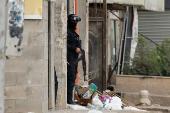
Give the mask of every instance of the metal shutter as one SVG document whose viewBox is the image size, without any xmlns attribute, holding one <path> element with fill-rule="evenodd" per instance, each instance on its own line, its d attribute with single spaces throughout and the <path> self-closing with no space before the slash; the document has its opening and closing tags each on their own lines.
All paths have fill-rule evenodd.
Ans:
<svg viewBox="0 0 170 113">
<path fill-rule="evenodd" d="M 170 38 L 170 9 L 169 9 L 164 12 L 150 12 L 150 11 L 148 12 L 144 11 L 146 12 L 140 11 L 138 12 L 139 18 L 139 32 L 146 36 L 155 42 L 159 44 L 161 44 L 164 39 L 166 38 Z M 153 47 L 157 46 L 153 43 L 149 41 L 148 41 L 150 46 Z"/>
</svg>

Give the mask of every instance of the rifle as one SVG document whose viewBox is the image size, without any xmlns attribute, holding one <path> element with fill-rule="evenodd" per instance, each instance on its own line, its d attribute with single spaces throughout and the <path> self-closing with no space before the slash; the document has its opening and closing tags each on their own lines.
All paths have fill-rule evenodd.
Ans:
<svg viewBox="0 0 170 113">
<path fill-rule="evenodd" d="M 81 47 L 81 40 L 79 40 L 79 46 L 78 46 L 83 54 L 84 55 L 82 55 L 77 59 L 76 59 L 74 63 L 76 64 L 80 61 L 82 60 L 82 63 L 84 75 L 84 81 L 87 81 L 85 77 L 86 75 L 86 63 L 85 56 L 85 52 Z"/>
</svg>

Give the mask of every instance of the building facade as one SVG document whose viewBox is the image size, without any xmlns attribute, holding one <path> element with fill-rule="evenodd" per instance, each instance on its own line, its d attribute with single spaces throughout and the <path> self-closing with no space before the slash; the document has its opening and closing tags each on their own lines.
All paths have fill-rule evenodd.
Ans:
<svg viewBox="0 0 170 113">
<path fill-rule="evenodd" d="M 40 0 L 42 5 L 36 8 L 32 19 L 29 17 L 24 15 L 24 13 L 28 13 L 26 9 L 30 7 L 24 4 L 29 3 L 28 0 L 12 0 L 7 2 L 6 9 L 8 13 L 6 13 L 6 47 L 5 51 L 6 55 L 5 59 L 4 78 L 5 83 L 4 86 L 4 97 L 5 113 L 33 112 L 38 113 L 48 113 L 48 112 L 60 109 L 65 109 L 67 105 L 67 64 L 67 18 L 68 14 L 74 13 L 75 7 L 74 0 L 53 0 L 50 1 L 46 0 Z M 102 40 L 99 39 L 101 34 L 95 34 L 98 33 L 102 33 L 102 18 L 88 18 L 94 11 L 90 10 L 92 4 L 89 0 L 79 0 L 78 4 L 79 8 L 79 16 L 83 19 L 79 24 L 79 34 L 82 41 L 82 47 L 86 52 L 86 56 L 87 68 L 86 72 L 93 77 L 93 74 L 100 74 L 101 67 L 98 67 L 95 71 L 91 70 L 92 62 L 90 61 L 95 61 L 100 66 L 100 60 L 95 60 L 95 55 L 100 56 L 96 59 L 101 59 L 102 54 L 100 50 Z M 112 49 L 119 46 L 120 37 L 115 43 L 114 36 L 119 37 L 122 35 L 118 34 L 111 34 L 116 27 L 116 32 L 121 30 L 122 23 L 114 16 L 108 10 L 108 20 L 109 30 L 108 30 L 110 38 L 107 38 L 111 41 L 107 44 L 110 46 L 114 45 Z M 79 84 L 81 85 L 86 84 L 83 79 L 83 73 L 81 63 L 79 63 Z M 138 0 L 137 6 L 141 6 L 144 5 L 143 0 Z M 116 11 L 117 15 L 123 17 L 123 12 Z M 12 17 L 17 17 L 17 23 L 13 22 L 14 18 Z M 98 52 L 93 51 L 98 46 Z M 118 53 L 118 51 L 114 50 L 116 51 L 108 54 Z M 36 14 L 41 14 L 40 11 L 43 14 L 37 17 Z M 92 39 L 92 37 L 99 37 L 95 39 Z M 18 15 L 14 15 L 16 11 Z M 18 26 L 16 31 L 15 26 Z M 132 1 L 128 4 L 131 5 Z M 114 59 L 117 56 L 113 56 Z M 111 49 L 108 51 L 112 51 Z M 88 82 L 90 83 L 93 81 Z"/>
</svg>

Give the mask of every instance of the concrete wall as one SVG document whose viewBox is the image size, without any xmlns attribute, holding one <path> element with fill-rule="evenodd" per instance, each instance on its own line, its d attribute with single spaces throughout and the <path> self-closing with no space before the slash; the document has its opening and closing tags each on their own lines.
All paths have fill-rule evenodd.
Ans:
<svg viewBox="0 0 170 113">
<path fill-rule="evenodd" d="M 107 0 L 107 3 L 110 4 L 116 3 L 119 4 L 132 5 L 144 5 L 144 0 Z M 95 3 L 95 2 L 99 3 L 103 3 L 103 0 L 93 1 L 95 0 L 89 0 L 90 3 Z"/>
<path fill-rule="evenodd" d="M 170 86 L 169 81 L 170 83 L 170 78 L 168 77 L 151 77 L 137 76 L 133 75 L 135 76 L 127 75 L 117 75 L 116 78 L 116 90 L 117 92 L 132 93 L 138 93 L 142 90 L 148 90 L 151 95 L 157 95 L 166 96 L 170 96 L 169 88 Z"/>
<path fill-rule="evenodd" d="M 78 1 L 79 9 L 79 17 L 81 18 L 81 22 L 79 22 L 79 32 L 80 40 L 82 40 L 82 49 L 84 49 L 86 54 L 86 73 L 88 73 L 88 57 L 89 59 L 88 54 L 88 48 L 89 50 L 88 45 L 89 41 L 88 32 L 89 23 L 88 19 L 89 15 L 88 6 L 89 5 L 88 0 L 80 0 Z M 79 85 L 82 85 L 86 84 L 88 83 L 84 82 L 84 74 L 81 60 L 79 63 Z"/>
<path fill-rule="evenodd" d="M 54 5 L 54 34 L 53 32 L 54 38 L 54 63 L 56 70 L 58 82 L 58 89 L 57 98 L 56 109 L 62 109 L 66 108 L 67 98 L 67 41 L 66 43 L 67 35 L 67 0 L 56 0 L 55 4 Z"/>
<path fill-rule="evenodd" d="M 4 25 L 5 21 L 5 8 L 3 7 L 0 7 L 0 26 L 1 24 L 0 29 L 0 113 L 4 113 L 4 71 L 3 73 L 4 65 L 4 49 L 5 35 L 5 23 Z M 5 4 L 5 0 L 1 0 L 0 3 L 2 6 L 6 5 Z"/>
<path fill-rule="evenodd" d="M 5 71 L 5 85 L 4 89 L 5 107 L 5 113 L 33 112 L 40 113 L 46 113 L 48 110 L 48 2 L 47 0 L 43 0 L 43 19 L 39 20 L 24 20 L 23 46 L 23 52 L 21 56 L 22 57 L 8 57 L 5 62 L 6 63 L 4 71 Z"/>
<path fill-rule="evenodd" d="M 158 104 L 162 106 L 170 106 L 170 94 L 169 90 L 170 84 L 169 85 L 170 79 L 169 77 L 147 77 L 141 76 L 121 75 L 117 75 L 116 78 L 116 88 L 115 92 L 121 92 L 123 98 L 124 98 L 132 103 L 136 105 L 139 104 L 140 97 L 139 96 L 139 92 L 142 90 L 148 90 L 149 92 L 149 99 L 151 100 L 151 104 Z"/>
</svg>

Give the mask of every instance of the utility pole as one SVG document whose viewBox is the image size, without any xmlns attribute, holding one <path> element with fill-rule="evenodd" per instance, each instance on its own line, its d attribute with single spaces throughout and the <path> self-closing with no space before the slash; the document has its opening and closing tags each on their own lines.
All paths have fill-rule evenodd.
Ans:
<svg viewBox="0 0 170 113">
<path fill-rule="evenodd" d="M 1 7 L 0 8 L 0 113 L 4 113 L 4 71 L 3 73 L 4 65 L 4 52 L 5 36 L 5 0 L 0 0 Z"/>
<path fill-rule="evenodd" d="M 107 0 L 103 0 L 103 31 L 102 46 L 102 54 L 103 52 L 102 57 L 102 77 L 103 85 L 102 83 L 103 86 L 103 90 L 102 88 L 103 91 L 107 89 L 107 78 L 106 80 L 107 74 Z"/>
</svg>

